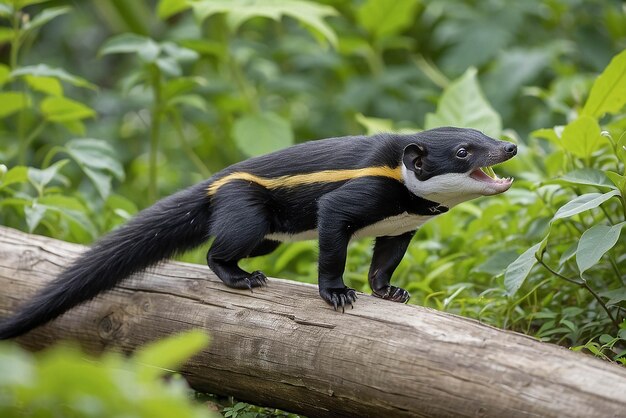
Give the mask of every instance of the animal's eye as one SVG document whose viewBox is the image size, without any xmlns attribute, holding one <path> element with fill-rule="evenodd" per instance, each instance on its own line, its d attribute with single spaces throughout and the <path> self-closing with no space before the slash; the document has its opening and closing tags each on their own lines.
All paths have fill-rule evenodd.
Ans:
<svg viewBox="0 0 626 418">
<path fill-rule="evenodd" d="M 466 158 L 468 155 L 467 149 L 461 148 L 456 152 L 457 157 L 462 158 Z"/>
</svg>

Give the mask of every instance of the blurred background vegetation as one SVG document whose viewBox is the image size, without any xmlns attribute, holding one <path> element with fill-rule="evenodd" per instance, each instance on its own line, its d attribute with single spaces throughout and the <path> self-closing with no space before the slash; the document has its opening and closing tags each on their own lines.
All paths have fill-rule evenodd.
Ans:
<svg viewBox="0 0 626 418">
<path fill-rule="evenodd" d="M 469 126 L 519 143 L 520 155 L 496 170 L 500 176 L 515 176 L 514 188 L 505 194 L 464 204 L 419 230 L 393 281 L 413 293 L 411 302 L 467 316 L 577 349 L 585 349 L 611 361 L 626 362 L 626 240 L 620 235 L 626 220 L 626 111 L 626 14 L 622 2 L 606 0 L 319 0 L 110 0 L 84 1 L 0 0 L 0 224 L 75 242 L 90 243 L 160 197 L 199 181 L 233 162 L 297 143 L 326 137 L 393 131 L 414 131 L 442 125 Z M 283 245 L 272 255 L 247 261 L 247 267 L 285 278 L 316 282 L 316 242 Z M 371 239 L 351 244 L 346 276 L 349 285 L 366 292 Z M 182 257 L 188 261 L 203 262 L 205 248 Z"/>
</svg>

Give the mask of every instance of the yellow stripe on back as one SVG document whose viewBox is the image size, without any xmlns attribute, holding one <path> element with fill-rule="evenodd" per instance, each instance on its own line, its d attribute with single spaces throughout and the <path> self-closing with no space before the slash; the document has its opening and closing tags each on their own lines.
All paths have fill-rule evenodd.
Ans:
<svg viewBox="0 0 626 418">
<path fill-rule="evenodd" d="M 235 172 L 217 180 L 209 185 L 207 191 L 209 196 L 214 195 L 221 186 L 235 180 L 241 180 L 255 183 L 260 185 L 267 189 L 285 188 L 294 187 L 318 183 L 328 183 L 345 181 L 357 178 L 370 176 L 387 177 L 398 181 L 402 181 L 402 175 L 400 166 L 393 168 L 386 166 L 381 166 L 377 167 L 369 167 L 356 169 L 334 170 L 326 170 L 302 174 L 288 175 L 272 178 L 261 177 L 247 172 Z"/>
</svg>

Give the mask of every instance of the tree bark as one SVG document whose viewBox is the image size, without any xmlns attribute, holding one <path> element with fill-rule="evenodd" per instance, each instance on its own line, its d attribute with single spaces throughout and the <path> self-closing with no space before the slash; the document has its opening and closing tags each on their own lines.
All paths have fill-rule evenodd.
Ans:
<svg viewBox="0 0 626 418">
<path fill-rule="evenodd" d="M 232 395 L 241 400 L 298 412 L 311 417 L 422 417 L 431 416 L 506 417 L 529 416 L 556 417 L 624 416 L 626 412 L 626 369 L 621 367 L 513 332 L 503 331 L 472 320 L 420 307 L 389 302 L 361 294 L 354 308 L 343 314 L 335 312 L 320 299 L 315 286 L 272 278 L 268 287 L 251 292 L 228 289 L 206 267 L 169 261 L 132 277 L 113 290 L 72 310 L 51 323 L 18 339 L 21 345 L 38 350 L 64 338 L 76 340 L 91 353 L 113 348 L 129 352 L 149 341 L 192 328 L 203 328 L 213 337 L 210 347 L 191 359 L 182 372 L 196 390 Z M 84 249 L 80 246 L 0 227 L 0 317 L 8 315 L 50 280 Z"/>
</svg>

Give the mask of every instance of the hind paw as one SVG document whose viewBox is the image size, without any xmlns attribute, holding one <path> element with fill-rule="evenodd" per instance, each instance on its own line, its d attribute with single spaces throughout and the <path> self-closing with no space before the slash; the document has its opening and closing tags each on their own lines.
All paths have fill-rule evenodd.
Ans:
<svg viewBox="0 0 626 418">
<path fill-rule="evenodd" d="M 410 299 L 410 295 L 408 291 L 399 287 L 389 285 L 379 291 L 374 290 L 372 294 L 376 297 L 396 302 L 405 303 Z"/>
<path fill-rule="evenodd" d="M 263 287 L 267 286 L 267 276 L 260 271 L 255 271 L 249 275 L 249 276 L 233 280 L 230 286 L 234 288 L 241 289 L 249 289 L 251 292 L 253 288 L 259 287 Z"/>
</svg>

